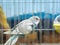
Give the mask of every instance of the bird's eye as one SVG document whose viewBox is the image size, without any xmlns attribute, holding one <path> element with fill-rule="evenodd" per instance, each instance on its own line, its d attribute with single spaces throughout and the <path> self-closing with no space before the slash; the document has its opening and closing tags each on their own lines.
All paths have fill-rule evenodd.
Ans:
<svg viewBox="0 0 60 45">
<path fill-rule="evenodd" d="M 35 19 L 38 20 L 38 18 Z"/>
<path fill-rule="evenodd" d="M 60 17 L 56 19 L 58 20 L 59 23 L 60 21 Z"/>
</svg>

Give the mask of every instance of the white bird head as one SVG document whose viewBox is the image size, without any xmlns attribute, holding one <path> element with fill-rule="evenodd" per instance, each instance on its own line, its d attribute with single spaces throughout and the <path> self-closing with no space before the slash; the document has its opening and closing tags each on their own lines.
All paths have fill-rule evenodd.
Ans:
<svg viewBox="0 0 60 45">
<path fill-rule="evenodd" d="M 55 18 L 54 23 L 60 23 L 60 15 L 59 15 Z"/>
<path fill-rule="evenodd" d="M 40 18 L 37 16 L 32 16 L 30 19 L 31 21 L 37 25 L 38 25 L 39 21 L 40 23 Z"/>
</svg>

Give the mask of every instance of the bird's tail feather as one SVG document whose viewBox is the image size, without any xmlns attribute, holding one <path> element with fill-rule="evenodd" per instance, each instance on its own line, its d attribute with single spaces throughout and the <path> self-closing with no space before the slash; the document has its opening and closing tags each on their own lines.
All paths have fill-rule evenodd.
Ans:
<svg viewBox="0 0 60 45">
<path fill-rule="evenodd" d="M 15 35 L 13 36 L 12 36 L 8 39 L 4 45 L 15 45 L 15 44 L 17 41 L 19 37 Z"/>
</svg>

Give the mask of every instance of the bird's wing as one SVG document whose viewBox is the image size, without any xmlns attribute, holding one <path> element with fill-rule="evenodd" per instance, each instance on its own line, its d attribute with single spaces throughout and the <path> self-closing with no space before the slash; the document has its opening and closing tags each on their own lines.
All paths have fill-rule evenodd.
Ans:
<svg viewBox="0 0 60 45">
<path fill-rule="evenodd" d="M 16 29 L 11 31 L 11 30 L 4 32 L 4 34 L 13 34 L 11 35 L 16 34 L 23 34 L 20 32 L 19 31 L 17 27 Z"/>
<path fill-rule="evenodd" d="M 4 34 L 18 34 L 18 32 L 21 32 L 19 34 L 23 34 L 28 32 L 32 30 L 32 28 L 33 24 L 31 20 L 27 19 L 23 21 L 22 21 L 12 28 L 12 31 L 8 30 L 10 31 L 4 32 Z M 22 32 L 23 32 L 24 33 L 22 33 Z"/>
<path fill-rule="evenodd" d="M 23 21 L 18 24 L 22 25 L 20 24 L 24 25 L 22 24 L 27 25 L 32 25 L 33 24 L 31 20 L 27 19 Z"/>
<path fill-rule="evenodd" d="M 27 19 L 23 21 L 18 24 L 18 28 L 21 33 L 26 34 L 30 33 L 32 30 L 32 26 L 30 25 L 34 24 L 28 19 Z"/>
</svg>

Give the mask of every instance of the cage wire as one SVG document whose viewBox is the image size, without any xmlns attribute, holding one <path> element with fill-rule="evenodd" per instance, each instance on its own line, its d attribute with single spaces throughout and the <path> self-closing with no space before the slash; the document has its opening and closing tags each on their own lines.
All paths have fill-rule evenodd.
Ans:
<svg viewBox="0 0 60 45">
<path fill-rule="evenodd" d="M 39 27 L 40 29 L 33 29 L 33 30 L 36 30 L 36 34 L 37 34 L 37 39 L 34 40 L 32 40 L 29 42 L 29 40 L 28 37 L 26 37 L 20 40 L 20 37 L 18 41 L 18 45 L 20 44 L 20 45 L 23 45 L 23 44 L 28 45 L 30 44 L 30 45 L 35 45 L 36 44 L 37 45 L 37 44 L 40 44 L 40 45 L 44 43 L 55 43 L 55 41 L 60 39 L 60 36 L 58 35 L 58 37 L 59 39 L 57 39 L 55 40 L 55 37 L 57 34 L 55 34 L 56 33 L 54 28 L 49 28 L 50 27 L 50 25 L 52 25 L 52 24 L 50 24 L 50 19 L 49 18 L 46 18 L 46 16 L 49 17 L 51 16 L 47 14 L 45 15 L 44 15 L 44 20 L 42 20 L 42 18 L 41 18 L 41 22 L 40 22 L 39 26 L 41 26 Z M 13 2 L 3 2 L 3 0 L 2 0 L 2 2 L 0 2 L 0 3 L 2 3 L 2 7 L 3 7 L 3 3 L 9 3 L 10 4 L 10 3 L 13 3 L 14 6 L 13 6 L 14 7 L 14 24 L 12 24 L 12 25 L 14 25 L 14 26 L 17 25 L 17 23 L 19 23 L 20 22 L 20 18 L 18 17 L 18 20 L 16 20 L 16 16 L 19 16 L 15 14 L 16 13 L 16 10 L 15 9 L 16 9 L 16 7 L 15 4 L 17 4 L 18 7 L 18 10 L 17 11 L 18 11 L 18 14 L 21 13 L 19 11 L 20 8 L 19 8 L 20 5 L 19 4 L 22 3 L 23 6 L 23 3 L 24 3 L 25 6 L 25 11 L 23 11 L 24 10 L 24 8 L 22 8 L 22 13 L 25 15 L 25 17 L 22 17 L 22 19 L 25 18 L 24 20 L 26 19 L 26 13 L 27 13 L 26 10 L 27 7 L 26 7 L 26 4 L 30 3 L 29 4 L 32 4 L 32 7 L 31 7 L 32 8 L 32 16 L 34 16 L 34 13 L 35 11 L 34 8 L 35 8 L 35 4 L 37 4 L 37 3 L 40 4 L 40 5 L 36 5 L 37 9 L 36 9 L 36 12 L 38 12 L 38 10 L 42 11 L 43 8 L 44 8 L 44 10 L 50 11 L 50 7 L 49 10 L 48 9 L 46 9 L 45 5 L 44 7 L 42 5 L 47 4 L 47 5 L 50 5 L 50 3 L 51 3 L 52 6 L 52 11 L 54 15 L 54 12 L 55 11 L 54 8 L 55 8 L 55 3 L 60 3 L 60 2 L 54 2 L 54 0 L 52 2 L 43 2 L 42 0 L 41 2 L 35 2 L 35 0 L 32 0 L 32 2 L 28 2 L 25 0 L 25 2 L 20 2 L 18 1 L 17 3 L 15 0 Z M 4 44 L 4 41 L 7 38 L 5 34 L 3 34 L 3 30 L 11 30 L 11 29 L 4 29 L 3 26 L 2 29 L 0 29 L 0 42 L 1 44 Z M 20 41 L 24 39 L 24 40 L 28 40 L 23 43 Z M 10 9 L 10 16 L 11 16 L 11 13 L 13 13 L 11 12 L 11 8 L 9 8 Z M 42 17 L 42 13 L 41 12 L 39 16 Z M 54 17 L 52 17 L 52 19 L 51 19 L 53 21 L 54 20 Z M 11 27 L 11 20 L 9 22 Z M 7 13 L 7 7 L 6 7 L 6 13 Z M 40 9 L 38 9 L 38 6 L 40 7 Z M 9 35 L 9 37 L 13 35 Z M 33 31 L 33 34 L 35 31 Z M 36 36 L 35 34 L 33 36 Z M 51 34 L 53 35 L 51 36 Z M 31 42 L 32 44 L 30 44 Z M 7 40 L 5 41 L 6 42 Z M 23 0 L 22 0 L 23 1 Z M 11 5 L 10 6 L 11 6 Z M 41 5 L 41 6 L 40 5 Z M 57 8 L 57 7 L 56 8 Z M 28 11 L 29 12 L 29 11 Z M 28 15 L 29 16 L 29 15 Z M 4 37 L 5 36 L 5 37 Z M 6 37 L 6 38 L 5 38 Z M 51 37 L 52 37 L 52 38 Z M 5 38 L 5 39 L 4 39 Z M 51 39 L 50 38 L 51 38 Z M 12 42 L 12 41 L 11 41 Z M 57 42 L 58 42 L 58 41 Z M 58 45 L 58 44 L 57 44 Z"/>
</svg>

